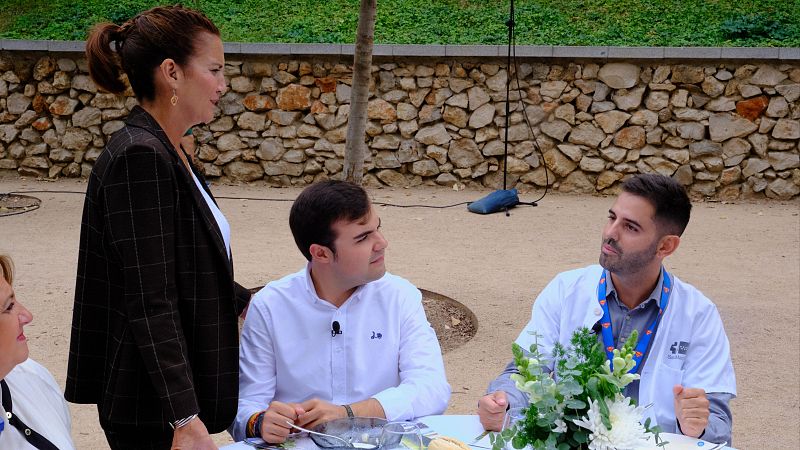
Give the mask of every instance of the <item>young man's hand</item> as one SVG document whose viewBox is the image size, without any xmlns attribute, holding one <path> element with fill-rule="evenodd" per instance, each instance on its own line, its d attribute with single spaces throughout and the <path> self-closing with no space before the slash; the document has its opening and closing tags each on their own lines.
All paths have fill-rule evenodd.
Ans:
<svg viewBox="0 0 800 450">
<path fill-rule="evenodd" d="M 501 431 L 503 422 L 508 405 L 507 394 L 503 391 L 496 391 L 480 398 L 478 404 L 478 415 L 481 423 L 485 430 L 494 431 Z"/>
<path fill-rule="evenodd" d="M 305 413 L 300 415 L 296 423 L 300 426 L 307 428 L 312 428 L 318 425 L 335 419 L 347 417 L 347 413 L 345 409 L 342 405 L 336 405 L 326 401 L 314 398 L 306 401 L 300 404 Z"/>
<path fill-rule="evenodd" d="M 277 444 L 285 442 L 288 436 L 293 430 L 287 422 L 301 424 L 297 422 L 298 416 L 302 415 L 305 411 L 299 404 L 274 401 L 270 404 L 264 415 L 261 427 L 261 438 L 268 443 Z"/>
</svg>

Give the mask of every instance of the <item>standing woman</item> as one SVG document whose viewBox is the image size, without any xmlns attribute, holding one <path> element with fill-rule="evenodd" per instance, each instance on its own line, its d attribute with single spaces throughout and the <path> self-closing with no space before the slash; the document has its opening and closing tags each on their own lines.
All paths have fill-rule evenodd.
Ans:
<svg viewBox="0 0 800 450">
<path fill-rule="evenodd" d="M 94 165 L 87 188 L 82 221 L 70 351 L 65 398 L 71 402 L 97 404 L 100 422 L 112 449 L 216 448 L 208 434 L 222 431 L 231 424 L 236 414 L 238 393 L 238 318 L 249 300 L 249 292 L 234 281 L 230 247 L 230 226 L 217 206 L 200 173 L 196 172 L 180 148 L 181 137 L 192 125 L 211 122 L 216 104 L 225 89 L 223 47 L 217 27 L 202 13 L 179 6 L 151 8 L 120 26 L 108 23 L 98 25 L 87 40 L 86 51 L 91 77 L 99 87 L 115 94 L 127 89 L 121 75 L 125 74 L 140 105 L 132 109 L 123 128 L 114 134 Z"/>
</svg>

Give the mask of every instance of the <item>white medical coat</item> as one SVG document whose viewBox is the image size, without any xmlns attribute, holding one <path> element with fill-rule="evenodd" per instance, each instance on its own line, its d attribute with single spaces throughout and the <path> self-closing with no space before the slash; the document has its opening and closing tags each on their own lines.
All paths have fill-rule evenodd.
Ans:
<svg viewBox="0 0 800 450">
<path fill-rule="evenodd" d="M 721 319 L 715 305 L 697 289 L 673 276 L 673 287 L 668 306 L 662 317 L 640 375 L 639 405 L 655 404 L 647 413 L 665 432 L 678 433 L 674 407 L 672 388 L 676 385 L 702 389 L 706 392 L 726 393 L 736 397 L 736 385 L 729 344 Z M 591 328 L 602 316 L 602 309 L 598 303 L 597 288 L 603 268 L 597 265 L 565 272 L 555 277 L 538 296 L 533 306 L 531 319 L 515 342 L 527 350 L 534 342 L 533 331 L 538 334 L 539 352 L 550 356 L 555 341 L 567 346 L 575 330 L 581 327 Z"/>
</svg>

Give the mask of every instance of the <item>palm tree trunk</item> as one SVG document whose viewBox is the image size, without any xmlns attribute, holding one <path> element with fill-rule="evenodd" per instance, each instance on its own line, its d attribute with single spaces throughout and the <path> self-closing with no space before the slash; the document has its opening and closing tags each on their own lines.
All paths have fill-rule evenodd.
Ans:
<svg viewBox="0 0 800 450">
<path fill-rule="evenodd" d="M 363 177 L 364 156 L 366 151 L 365 136 L 366 138 L 367 110 L 370 83 L 377 0 L 361 0 L 354 56 L 352 89 L 351 94 L 351 101 L 346 140 L 345 158 L 343 172 L 343 179 L 360 184 Z"/>
</svg>

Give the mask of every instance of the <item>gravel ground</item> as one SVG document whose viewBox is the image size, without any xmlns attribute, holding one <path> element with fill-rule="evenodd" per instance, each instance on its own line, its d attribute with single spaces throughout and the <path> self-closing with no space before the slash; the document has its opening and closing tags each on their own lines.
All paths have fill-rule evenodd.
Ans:
<svg viewBox="0 0 800 450">
<path fill-rule="evenodd" d="M 557 272 L 597 262 L 600 233 L 612 198 L 550 194 L 536 207 L 518 207 L 507 217 L 501 214 L 482 216 L 467 213 L 464 207 L 433 209 L 378 207 L 389 246 L 387 268 L 423 288 L 452 298 L 472 309 L 479 323 L 474 339 L 444 355 L 453 393 L 448 414 L 473 414 L 479 395 L 510 358 L 510 344 L 528 320 L 533 298 Z M 698 203 L 680 249 L 665 263 L 671 271 L 700 289 L 718 305 L 731 343 L 740 396 L 732 403 L 734 418 L 734 444 L 739 448 L 795 449 L 800 434 L 800 201 L 778 202 Z M 61 193 L 35 193 L 43 202 L 38 210 L 20 215 L 0 217 L 0 251 L 12 255 L 17 265 L 16 294 L 36 316 L 27 330 L 33 357 L 50 369 L 62 385 L 65 377 L 82 199 L 81 195 Z M 220 198 L 220 206 L 232 225 L 234 258 L 237 278 L 243 285 L 255 287 L 297 270 L 305 261 L 293 244 L 288 226 L 289 203 L 300 189 L 275 189 L 262 186 L 214 186 L 216 196 L 282 199 L 282 203 Z M 402 204 L 448 204 L 479 199 L 487 191 L 452 191 L 441 188 L 413 188 L 372 190 L 374 200 Z M 82 449 L 107 449 L 93 406 L 71 405 L 75 443 Z M 73 180 L 43 182 L 0 177 L 0 191 L 46 190 L 85 191 L 85 183 Z M 223 433 L 215 438 L 220 445 L 231 441 Z"/>
</svg>

